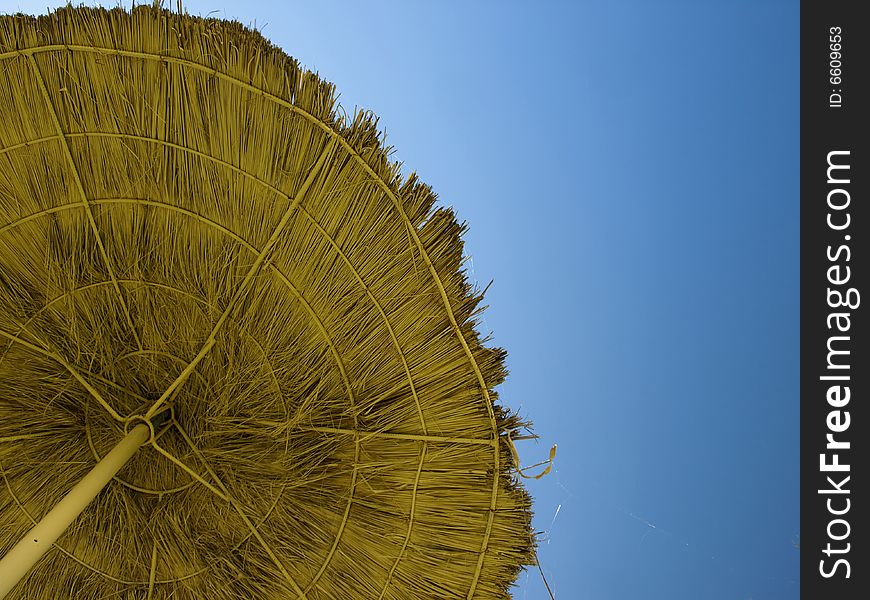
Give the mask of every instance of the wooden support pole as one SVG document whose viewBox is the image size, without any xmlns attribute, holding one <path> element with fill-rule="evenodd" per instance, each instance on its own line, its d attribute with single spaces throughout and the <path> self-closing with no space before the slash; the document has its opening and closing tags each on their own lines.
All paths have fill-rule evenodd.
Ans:
<svg viewBox="0 0 870 600">
<path fill-rule="evenodd" d="M 0 560 L 0 600 L 4 598 L 12 589 L 30 570 L 88 505 L 105 487 L 112 478 L 150 437 L 150 427 L 145 423 L 141 423 L 129 431 L 127 435 L 48 513 Z"/>
</svg>

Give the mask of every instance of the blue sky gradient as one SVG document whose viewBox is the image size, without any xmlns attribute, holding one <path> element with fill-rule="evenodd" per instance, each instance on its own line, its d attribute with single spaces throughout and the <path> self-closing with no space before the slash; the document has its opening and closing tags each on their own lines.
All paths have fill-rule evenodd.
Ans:
<svg viewBox="0 0 870 600">
<path fill-rule="evenodd" d="M 276 44 L 338 86 L 343 106 L 375 110 L 408 173 L 416 170 L 471 227 L 466 242 L 470 272 L 482 289 L 492 279 L 482 328 L 509 351 L 510 378 L 500 389 L 501 401 L 533 421 L 541 440 L 520 446 L 525 463 L 543 461 L 552 442 L 560 446 L 553 474 L 528 484 L 536 499 L 536 528 L 545 533 L 539 554 L 549 581 L 559 599 L 773 600 L 799 598 L 799 489 L 799 3 L 773 0 L 717 2 L 284 2 L 186 1 L 188 12 L 233 18 L 257 27 Z M 539 573 L 531 571 L 518 579 L 515 598 L 546 598 Z M 61 2 L 10 0 L 3 9 L 41 12 Z"/>
</svg>

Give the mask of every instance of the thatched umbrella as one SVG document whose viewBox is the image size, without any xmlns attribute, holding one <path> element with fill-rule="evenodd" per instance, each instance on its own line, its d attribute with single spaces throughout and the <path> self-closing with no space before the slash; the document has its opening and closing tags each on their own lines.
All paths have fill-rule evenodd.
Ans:
<svg viewBox="0 0 870 600">
<path fill-rule="evenodd" d="M 0 551 L 0 588 L 21 599 L 98 598 L 199 599 L 250 598 L 504 598 L 519 569 L 535 560 L 529 497 L 517 482 L 510 436 L 524 425 L 497 405 L 493 388 L 503 380 L 505 352 L 484 346 L 474 326 L 481 299 L 462 272 L 461 225 L 414 176 L 402 180 L 370 114 L 342 117 L 333 88 L 241 24 L 175 14 L 155 7 L 137 7 L 131 11 L 65 7 L 45 17 L 0 16 Z"/>
</svg>

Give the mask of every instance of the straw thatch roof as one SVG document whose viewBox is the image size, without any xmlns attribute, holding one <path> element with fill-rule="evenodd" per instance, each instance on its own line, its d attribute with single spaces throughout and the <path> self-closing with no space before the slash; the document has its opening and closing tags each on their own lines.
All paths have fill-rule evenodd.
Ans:
<svg viewBox="0 0 870 600">
<path fill-rule="evenodd" d="M 533 562 L 529 496 L 516 482 L 508 434 L 523 425 L 497 406 L 494 388 L 505 378 L 503 351 L 482 346 L 474 321 L 481 298 L 462 274 L 461 225 L 414 176 L 402 180 L 369 113 L 345 119 L 336 104 L 334 89 L 260 36 L 237 23 L 189 17 L 149 6 L 131 11 L 67 8 L 39 17 L 0 16 L 0 542 L 1 555 L 120 439 L 129 417 L 172 404 L 176 416 L 131 461 L 12 594 L 20 599 L 172 598 L 176 600 L 242 598 L 504 598 L 520 568 Z"/>
</svg>

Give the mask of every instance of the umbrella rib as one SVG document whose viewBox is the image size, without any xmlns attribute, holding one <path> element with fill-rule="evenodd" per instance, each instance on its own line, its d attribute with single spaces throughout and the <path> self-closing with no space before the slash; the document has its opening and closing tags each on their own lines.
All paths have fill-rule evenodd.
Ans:
<svg viewBox="0 0 870 600">
<path fill-rule="evenodd" d="M 31 350 L 54 360 L 58 360 L 51 351 L 26 341 L 21 338 L 16 334 L 10 333 L 3 329 L 0 329 L 0 335 L 8 339 L 13 343 L 17 343 Z M 22 326 L 18 331 L 19 335 L 24 330 Z"/>
<path fill-rule="evenodd" d="M 157 538 L 155 535 L 153 542 L 150 567 L 147 600 L 151 600 L 155 584 L 156 576 L 157 554 Z"/>
<path fill-rule="evenodd" d="M 355 447 L 354 462 L 350 486 L 350 492 L 347 504 L 333 544 L 329 552 L 320 568 L 306 588 L 304 593 L 308 593 L 317 583 L 322 575 L 324 574 L 336 552 L 346 526 L 348 522 L 353 501 L 359 470 L 360 448 L 360 441 L 358 431 L 354 441 Z M 356 424 L 356 417 L 354 414 L 354 420 Z"/>
<path fill-rule="evenodd" d="M 424 434 L 428 436 L 428 429 L 418 394 L 411 374 L 406 355 L 400 344 L 391 324 L 382 306 L 345 253 L 333 238 L 307 210 L 303 205 L 300 210 L 320 234 L 327 239 L 332 248 L 336 251 L 347 266 L 351 270 L 357 281 L 378 311 L 398 353 L 407 377 Z M 413 490 L 409 524 L 402 548 L 393 565 L 381 594 L 380 599 L 386 593 L 393 575 L 404 554 L 409 542 L 415 520 L 416 500 L 420 476 L 426 455 L 427 443 L 424 441 Z M 348 516 L 353 497 L 353 488 L 349 499 L 342 526 L 338 535 L 334 546 L 323 566 L 313 580 L 312 585 L 319 579 L 334 554 L 336 548 Z M 358 436 L 355 441 L 358 454 L 360 440 Z M 355 467 L 354 472 L 354 482 L 357 472 Z"/>
<path fill-rule="evenodd" d="M 24 324 L 19 326 L 19 331 L 12 335 L 0 330 L 0 335 L 7 337 L 14 337 L 13 341 L 17 341 L 38 352 L 60 363 L 75 376 L 75 372 L 71 370 L 71 366 L 65 364 L 56 354 L 26 342 L 17 337 L 21 332 L 26 331 L 29 325 L 42 311 L 76 291 L 80 291 L 93 288 L 111 283 L 112 282 L 99 282 L 88 284 L 62 294 L 51 300 L 30 316 Z M 147 399 L 124 388 L 112 381 L 85 369 L 84 373 L 90 377 L 112 387 L 129 394 L 146 403 Z M 116 421 L 123 422 L 123 418 L 115 411 L 101 401 L 100 396 L 95 394 L 89 389 L 90 393 Z M 10 347 L 8 344 L 0 356 L 0 362 L 4 359 Z M 12 226 L 21 222 L 29 217 L 8 224 Z M 49 211 L 43 211 L 31 216 L 35 216 Z M 59 208 L 67 208 L 74 205 L 67 205 Z M 76 377 L 80 382 L 82 380 Z"/>
<path fill-rule="evenodd" d="M 150 441 L 150 444 L 160 453 L 204 486 L 210 491 L 220 498 L 225 501 L 229 501 L 229 499 L 226 495 L 216 488 L 183 462 L 157 443 L 156 439 Z"/>
<path fill-rule="evenodd" d="M 415 520 L 415 512 L 420 479 L 427 452 L 428 444 L 424 442 L 421 450 L 420 457 L 415 477 L 411 500 L 411 506 L 408 527 L 402 547 L 387 577 L 387 579 L 379 596 L 378 600 L 382 600 L 386 594 L 394 574 L 409 544 L 410 538 Z"/>
<path fill-rule="evenodd" d="M 119 384 L 111 380 L 91 371 L 84 371 L 85 374 L 97 381 L 129 395 L 135 398 L 141 402 L 148 402 L 148 399 L 119 385 Z"/>
<path fill-rule="evenodd" d="M 6 231 L 42 216 L 76 208 L 82 207 L 85 205 L 80 202 L 65 204 L 44 209 L 17 219 L 1 226 L 0 227 L 0 234 L 2 234 Z"/>
<path fill-rule="evenodd" d="M 461 444 L 493 446 L 498 443 L 491 439 L 455 437 L 445 436 L 396 433 L 381 431 L 364 431 L 321 426 L 299 426 L 298 430 L 345 435 L 357 435 L 361 436 L 360 442 L 364 442 L 369 438 L 378 438 L 404 440 L 440 443 L 456 443 Z"/>
<path fill-rule="evenodd" d="M 32 439 L 40 437 L 56 436 L 57 434 L 54 432 L 38 432 L 40 433 L 23 434 L 12 436 L 0 437 L 0 443 L 9 442 Z"/>
<path fill-rule="evenodd" d="M 389 186 L 351 146 L 346 140 L 340 138 L 341 145 L 351 156 L 355 158 L 378 184 L 391 200 L 395 208 L 404 221 L 426 264 L 438 289 L 451 324 L 473 368 L 484 396 L 493 431 L 494 440 L 498 441 L 498 427 L 491 397 L 481 370 L 458 324 L 445 287 L 420 238 L 415 227 L 406 214 L 398 198 Z M 486 527 L 478 561 L 467 598 L 469 600 L 473 597 L 483 568 L 483 560 L 487 550 L 492 530 L 493 522 L 498 503 L 499 479 L 501 475 L 500 460 L 500 452 L 497 442 L 494 447 L 493 460 L 494 464 L 492 492 Z"/>
<path fill-rule="evenodd" d="M 345 253 L 333 238 L 308 211 L 303 205 L 299 210 L 328 242 L 351 271 L 359 284 L 363 289 L 379 313 L 398 353 L 406 374 L 424 434 L 428 434 L 428 431 L 418 394 L 412 378 L 406 355 L 401 346 L 390 322 L 381 304 L 376 298 L 368 285 L 364 281 Z"/>
<path fill-rule="evenodd" d="M 154 416 L 162 405 L 175 390 L 184 383 L 194 369 L 208 353 L 216 342 L 216 337 L 222 326 L 236 306 L 239 300 L 248 290 L 250 283 L 283 232 L 297 206 L 303 201 L 308 190 L 315 180 L 333 149 L 335 143 L 331 140 L 324 149 L 292 201 L 261 251 L 213 328 L 207 340 L 193 360 L 145 414 L 145 418 L 149 419 Z"/>
<path fill-rule="evenodd" d="M 55 128 L 57 134 L 57 138 L 62 144 L 67 161 L 71 170 L 76 187 L 82 199 L 82 203 L 86 211 L 89 223 L 94 234 L 99 251 L 103 259 L 124 313 L 127 324 L 135 340 L 137 347 L 141 350 L 142 344 L 131 317 L 129 309 L 120 288 L 103 242 L 92 211 L 88 203 L 88 199 L 83 186 L 77 166 L 73 157 L 66 137 L 40 70 L 33 54 L 29 53 L 27 57 Z"/>
<path fill-rule="evenodd" d="M 50 301 L 43 306 L 27 319 L 24 324 L 19 326 L 19 330 L 13 335 L 17 338 L 12 341 L 17 341 L 24 344 L 28 347 L 58 362 L 63 363 L 55 353 L 47 352 L 36 346 L 27 343 L 16 337 L 23 332 L 28 331 L 28 326 L 39 314 L 50 306 L 64 298 L 74 291 L 79 291 L 97 287 L 111 282 L 97 282 L 97 283 L 85 285 L 60 295 Z M 125 389 L 121 388 L 115 383 L 95 373 L 86 370 L 84 373 L 105 384 L 115 387 L 133 395 L 142 401 L 147 401 L 142 397 L 132 393 Z M 16 221 L 7 225 L 10 227 L 20 223 L 32 217 L 34 217 L 49 211 L 39 211 L 41 212 Z M 114 411 L 104 405 L 103 406 L 116 421 L 123 422 L 123 419 Z M 8 352 L 10 346 L 8 344 L 0 356 L 0 361 L 3 360 Z M 10 338 L 10 334 L 0 330 L 0 335 L 4 335 Z M 76 205 L 64 205 L 66 206 L 54 208 L 68 208 Z M 64 365 L 69 371 L 71 367 L 68 365 Z M 99 402 L 100 396 L 94 396 Z M 0 228 L 0 233 L 2 233 L 3 228 Z M 53 210 L 50 212 L 57 212 Z"/>
<path fill-rule="evenodd" d="M 286 569 L 275 553 L 258 531 L 245 513 L 239 502 L 234 498 L 225 485 L 210 466 L 200 451 L 181 425 L 173 418 L 173 423 L 188 445 L 218 486 L 224 491 L 226 498 L 232 505 L 239 514 L 260 544 L 291 585 L 299 598 L 306 598 L 306 594 L 299 586 Z"/>
<path fill-rule="evenodd" d="M 20 344 L 61 364 L 100 404 L 116 421 L 124 422 L 124 419 L 111 406 L 94 387 L 89 384 L 75 368 L 58 354 L 30 343 L 22 339 L 16 335 L 0 329 L 0 335 Z"/>
<path fill-rule="evenodd" d="M 337 253 L 350 270 L 381 316 L 393 343 L 398 353 L 407 377 L 424 433 L 427 429 L 418 394 L 412 378 L 406 356 L 399 343 L 394 330 L 382 306 L 377 300 L 369 287 L 363 280 L 347 256 L 333 238 L 302 205 L 297 208 L 304 215 Z M 255 252 L 258 251 L 245 240 L 224 226 L 193 211 L 159 202 L 130 198 L 118 198 L 114 199 L 92 199 L 91 204 L 107 204 L 128 202 L 132 204 L 144 204 L 168 209 L 188 215 L 210 225 L 223 232 Z M 261 180 L 231 164 L 191 148 L 157 139 L 125 134 L 115 134 L 96 132 L 84 132 L 70 135 L 69 137 L 83 136 L 134 139 L 156 143 L 194 154 L 221 164 L 268 187 L 274 191 L 282 193 Z M 35 218 L 39 215 L 51 212 L 58 212 L 81 204 L 71 204 L 44 210 L 22 218 L 0 228 L 0 232 L 21 222 Z M 270 262 L 268 266 L 276 270 L 278 269 Z M 36 143 L 43 140 L 35 140 L 30 143 Z"/>
<path fill-rule="evenodd" d="M 111 281 L 100 281 L 75 288 L 64 293 L 52 299 L 38 310 L 21 326 L 16 334 L 7 334 L 10 335 L 19 335 L 22 331 L 26 331 L 29 324 L 42 312 L 55 303 L 76 292 L 99 287 L 111 284 Z M 137 283 L 162 288 L 183 294 L 198 302 L 211 306 L 208 302 L 185 291 L 165 284 L 134 279 L 118 279 L 120 283 L 132 284 Z M 117 383 L 106 378 L 96 373 L 86 370 L 83 372 L 90 377 L 97 380 L 118 390 L 128 394 L 143 402 L 149 401 L 144 397 L 118 385 Z M 13 226 L 27 219 L 49 212 L 50 211 L 46 210 L 24 218 L 9 224 L 9 226 Z M 246 242 L 228 230 L 227 233 L 254 251 L 256 250 Z M 265 357 L 265 351 L 258 341 L 252 336 L 248 334 L 261 351 Z M 75 205 L 67 205 L 60 207 L 54 207 L 51 212 L 57 212 L 57 208 L 64 209 L 69 208 Z M 8 351 L 9 345 L 0 356 L 0 362 L 4 359 Z M 274 370 L 270 362 L 266 359 L 271 371 L 273 379 L 275 379 Z M 219 225 L 207 219 L 202 218 L 205 222 L 210 223 L 218 227 Z M 36 351 L 41 352 L 41 348 L 31 345 L 29 346 Z M 170 357 L 178 361 L 184 360 L 173 355 Z M 105 199 L 94 203 L 109 203 Z M 152 204 L 160 206 L 169 206 L 156 202 Z M 183 212 L 188 212 L 181 209 L 177 209 Z M 54 355 L 48 355 L 54 359 Z M 147 351 L 143 350 L 136 353 Z M 0 334 L 4 333 L 0 330 Z"/>
<path fill-rule="evenodd" d="M 49 141 L 55 140 L 59 140 L 59 135 L 53 135 L 37 138 L 9 146 L 0 148 L 0 155 L 4 155 L 7 153 L 20 148 L 27 147 Z"/>
</svg>

